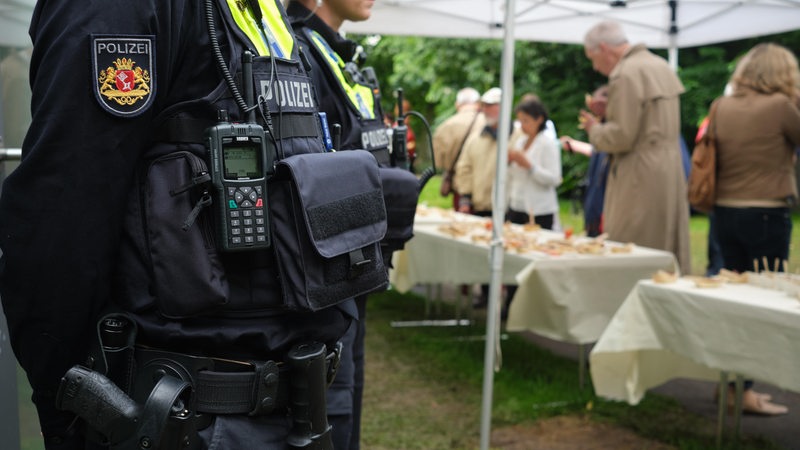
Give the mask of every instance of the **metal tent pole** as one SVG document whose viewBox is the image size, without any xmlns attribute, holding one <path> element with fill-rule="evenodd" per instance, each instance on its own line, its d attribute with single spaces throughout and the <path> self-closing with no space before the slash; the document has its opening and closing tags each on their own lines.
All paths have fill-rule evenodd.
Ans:
<svg viewBox="0 0 800 450">
<path fill-rule="evenodd" d="M 488 450 L 490 442 L 494 371 L 499 368 L 499 335 L 500 325 L 499 321 L 500 299 L 502 283 L 503 249 L 502 240 L 505 206 L 505 183 L 507 168 L 507 159 L 508 133 L 511 128 L 511 110 L 514 90 L 513 81 L 514 51 L 514 22 L 515 0 L 506 0 L 505 13 L 505 28 L 501 67 L 501 111 L 497 139 L 497 163 L 494 187 L 492 223 L 493 223 L 492 240 L 490 247 L 491 282 L 487 310 L 487 320 L 484 359 L 484 370 L 480 434 L 480 450 Z"/>
</svg>

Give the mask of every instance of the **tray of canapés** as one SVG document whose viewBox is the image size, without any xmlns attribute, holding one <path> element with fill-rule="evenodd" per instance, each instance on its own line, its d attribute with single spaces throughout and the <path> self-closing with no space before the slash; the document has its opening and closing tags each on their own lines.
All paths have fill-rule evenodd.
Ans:
<svg viewBox="0 0 800 450">
<path fill-rule="evenodd" d="M 528 253 L 542 253 L 553 256 L 568 254 L 603 255 L 609 254 L 628 253 L 633 252 L 634 244 L 623 244 L 606 241 L 606 234 L 593 238 L 574 235 L 569 228 L 564 232 L 544 230 L 538 225 L 534 224 L 517 225 L 506 222 L 503 226 L 503 245 L 505 250 L 511 253 L 523 254 Z M 453 238 L 467 240 L 477 244 L 488 245 L 493 238 L 493 223 L 488 219 L 483 219 L 479 221 L 453 221 L 441 224 L 437 227 L 438 231 Z"/>
<path fill-rule="evenodd" d="M 680 278 L 682 278 L 693 283 L 695 287 L 702 288 L 714 288 L 719 287 L 726 283 L 733 284 L 741 284 L 748 283 L 749 273 L 737 273 L 726 269 L 722 269 L 719 274 L 712 277 L 688 275 L 679 277 L 676 273 L 660 270 L 653 274 L 652 279 L 655 282 L 661 284 L 667 284 L 676 282 Z"/>
<path fill-rule="evenodd" d="M 484 219 L 480 217 L 468 214 L 458 212 L 452 209 L 431 206 L 424 204 L 419 204 L 416 209 L 415 220 L 415 224 L 444 224 L 454 222 L 482 222 Z"/>
<path fill-rule="evenodd" d="M 759 270 L 758 263 L 754 264 L 755 271 L 737 272 L 725 269 L 721 269 L 717 275 L 709 277 L 688 275 L 681 278 L 691 281 L 697 288 L 717 288 L 727 284 L 748 284 L 774 290 L 782 291 L 793 297 L 800 299 L 800 274 L 791 274 L 788 270 L 788 265 L 784 260 L 782 273 L 778 271 L 778 263 L 776 262 L 772 270 Z M 679 278 L 677 274 L 659 269 L 652 277 L 653 281 L 660 284 L 675 283 Z M 765 262 L 763 267 L 769 267 Z"/>
</svg>

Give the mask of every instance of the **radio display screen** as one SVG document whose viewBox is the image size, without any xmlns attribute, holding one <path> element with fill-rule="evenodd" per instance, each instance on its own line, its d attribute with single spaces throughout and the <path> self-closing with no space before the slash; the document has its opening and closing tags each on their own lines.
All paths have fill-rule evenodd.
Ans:
<svg viewBox="0 0 800 450">
<path fill-rule="evenodd" d="M 233 180 L 251 178 L 261 178 L 263 175 L 261 169 L 261 164 L 259 152 L 260 147 L 256 146 L 224 146 L 223 158 L 224 172 L 225 179 Z"/>
</svg>

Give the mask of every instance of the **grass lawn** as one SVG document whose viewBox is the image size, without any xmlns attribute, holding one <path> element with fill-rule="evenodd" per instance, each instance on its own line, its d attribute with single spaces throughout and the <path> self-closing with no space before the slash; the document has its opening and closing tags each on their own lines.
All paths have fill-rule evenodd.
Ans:
<svg viewBox="0 0 800 450">
<path fill-rule="evenodd" d="M 478 316 L 474 325 L 462 327 L 391 328 L 390 321 L 416 320 L 424 317 L 424 298 L 412 293 L 402 294 L 391 291 L 371 297 L 368 306 L 367 361 L 362 448 L 419 450 L 440 449 L 478 449 L 485 341 L 485 325 Z M 661 442 L 678 449 L 693 450 L 715 448 L 715 421 L 686 412 L 674 399 L 649 393 L 637 406 L 604 400 L 595 395 L 590 382 L 580 390 L 576 362 L 533 345 L 520 334 L 508 333 L 502 344 L 502 369 L 495 374 L 493 389 L 492 430 L 532 427 L 538 421 L 558 416 L 571 416 L 632 431 L 646 440 Z M 764 438 L 746 436 L 736 445 L 729 441 L 724 448 L 752 450 L 779 449 Z M 614 448 L 597 441 L 591 448 Z M 444 310 L 441 317 L 453 317 L 453 311 Z"/>
</svg>

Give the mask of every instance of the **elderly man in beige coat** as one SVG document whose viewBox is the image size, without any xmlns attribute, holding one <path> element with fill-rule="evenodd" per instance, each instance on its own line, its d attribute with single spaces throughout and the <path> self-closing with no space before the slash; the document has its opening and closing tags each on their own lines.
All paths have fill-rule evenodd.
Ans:
<svg viewBox="0 0 800 450">
<path fill-rule="evenodd" d="M 665 60 L 650 52 L 642 45 L 630 45 L 620 25 L 612 21 L 603 21 L 588 31 L 584 39 L 584 49 L 595 70 L 609 77 L 609 98 L 605 123 L 601 123 L 588 112 L 582 111 L 581 118 L 592 146 L 612 155 L 605 197 L 604 226 L 611 239 L 674 252 L 683 273 L 690 274 L 689 231 L 689 209 L 679 141 L 680 125 L 680 96 L 684 91 L 682 84 Z"/>
<path fill-rule="evenodd" d="M 455 158 L 467 137 L 473 132 L 480 132 L 485 125 L 480 102 L 481 94 L 474 88 L 467 87 L 457 91 L 455 105 L 456 113 L 443 121 L 437 128 L 433 136 L 435 157 L 438 166 L 445 170 L 450 170 L 455 162 Z"/>
<path fill-rule="evenodd" d="M 481 111 L 480 94 L 475 88 L 467 87 L 461 89 L 457 92 L 455 104 L 456 113 L 445 120 L 438 126 L 433 136 L 433 148 L 437 166 L 443 169 L 443 178 L 447 177 L 451 180 L 454 197 L 454 209 L 458 209 L 458 190 L 455 184 L 455 167 L 467 138 L 472 134 L 480 133 L 485 125 L 485 120 Z"/>
</svg>

